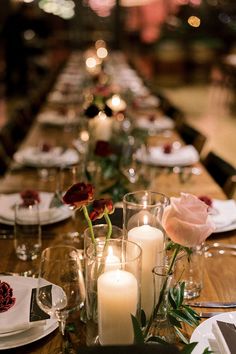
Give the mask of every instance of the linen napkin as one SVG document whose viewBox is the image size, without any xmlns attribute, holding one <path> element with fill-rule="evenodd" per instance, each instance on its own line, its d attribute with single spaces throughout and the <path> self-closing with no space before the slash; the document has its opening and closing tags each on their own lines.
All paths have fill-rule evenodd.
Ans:
<svg viewBox="0 0 236 354">
<path fill-rule="evenodd" d="M 62 212 L 62 208 L 49 208 L 53 195 L 53 193 L 41 192 L 39 194 L 40 199 L 39 208 L 39 213 L 40 221 L 41 223 L 45 223 L 54 219 L 56 219 L 60 217 Z M 19 193 L 15 193 L 13 194 L 5 194 L 0 195 L 0 217 L 10 222 L 14 223 L 14 205 L 22 200 Z"/>
<path fill-rule="evenodd" d="M 165 130 L 170 129 L 170 130 L 174 128 L 174 123 L 172 119 L 168 117 L 164 116 L 163 117 L 159 117 L 155 119 L 152 121 L 147 117 L 142 117 L 137 120 L 136 124 L 138 128 L 144 129 L 148 130 L 161 131 Z"/>
<path fill-rule="evenodd" d="M 216 212 L 211 215 L 212 218 L 215 224 L 217 229 L 219 229 L 227 226 L 234 222 L 234 220 L 236 224 L 236 202 L 233 200 L 220 200 L 214 199 L 213 202 L 213 207 Z"/>
<path fill-rule="evenodd" d="M 170 153 L 168 154 L 163 151 L 163 147 L 157 146 L 159 147 L 150 147 L 149 152 L 145 157 L 142 150 L 138 150 L 136 156 L 139 161 L 144 162 L 150 163 L 154 165 L 170 167 L 179 166 L 186 166 L 191 165 L 199 161 L 199 155 L 196 149 L 191 145 L 188 145 L 175 149 Z"/>
<path fill-rule="evenodd" d="M 62 147 L 56 147 L 52 148 L 47 152 L 43 152 L 38 149 L 38 147 L 29 147 L 20 151 L 15 155 L 17 160 L 17 155 L 19 161 L 19 156 L 23 163 L 27 165 L 45 167 L 68 165 L 78 162 L 78 155 L 75 149 L 67 149 L 64 151 Z"/>
<path fill-rule="evenodd" d="M 216 321 L 216 322 L 212 324 L 212 332 L 215 337 L 218 346 L 221 354 L 234 354 L 236 349 L 236 328 L 235 324 L 220 321 Z"/>
<path fill-rule="evenodd" d="M 8 277 L 2 277 L 1 280 L 7 282 L 13 289 L 13 295 L 16 299 L 15 303 L 8 311 L 0 313 L 0 336 L 9 335 L 13 332 L 18 331 L 24 331 L 29 329 L 34 326 L 45 325 L 46 318 L 51 318 L 45 313 L 43 317 L 41 311 L 40 315 L 32 321 L 32 316 L 30 316 L 31 308 L 34 307 L 31 300 L 32 292 L 32 287 L 29 283 L 28 287 L 25 282 L 21 281 L 20 277 Z M 34 305 L 35 303 L 35 297 L 34 299 Z"/>
</svg>

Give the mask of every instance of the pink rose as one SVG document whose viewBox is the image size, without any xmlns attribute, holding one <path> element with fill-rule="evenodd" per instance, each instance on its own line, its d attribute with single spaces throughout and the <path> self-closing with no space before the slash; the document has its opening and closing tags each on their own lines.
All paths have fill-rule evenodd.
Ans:
<svg viewBox="0 0 236 354">
<path fill-rule="evenodd" d="M 163 215 L 163 226 L 172 241 L 186 247 L 192 247 L 196 246 L 200 244 L 215 230 L 215 226 L 213 222 L 210 218 L 208 214 L 208 206 L 202 201 L 197 197 L 191 194 L 181 193 L 181 198 L 170 197 L 170 204 L 165 209 Z"/>
</svg>

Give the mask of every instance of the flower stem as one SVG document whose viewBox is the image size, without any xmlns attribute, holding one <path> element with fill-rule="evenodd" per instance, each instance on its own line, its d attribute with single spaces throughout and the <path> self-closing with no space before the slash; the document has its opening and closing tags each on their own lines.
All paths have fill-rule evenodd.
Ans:
<svg viewBox="0 0 236 354">
<path fill-rule="evenodd" d="M 96 240 L 94 234 L 93 226 L 87 210 L 86 206 L 83 205 L 82 208 L 84 215 L 89 227 L 90 231 L 91 237 L 93 244 L 96 244 Z"/>
<path fill-rule="evenodd" d="M 108 228 L 107 234 L 106 237 L 106 241 L 110 239 L 112 232 L 112 226 L 111 221 L 107 213 L 104 213 L 104 217 L 106 221 Z"/>
<path fill-rule="evenodd" d="M 158 312 L 160 306 L 162 302 L 164 297 L 168 279 L 168 277 L 172 272 L 173 267 L 177 256 L 181 248 L 181 245 L 177 244 L 177 246 L 175 249 L 170 262 L 167 272 L 167 276 L 162 287 L 158 301 L 153 311 L 149 320 L 146 328 L 144 334 L 144 338 L 146 338 L 148 334 L 152 323 Z"/>
</svg>

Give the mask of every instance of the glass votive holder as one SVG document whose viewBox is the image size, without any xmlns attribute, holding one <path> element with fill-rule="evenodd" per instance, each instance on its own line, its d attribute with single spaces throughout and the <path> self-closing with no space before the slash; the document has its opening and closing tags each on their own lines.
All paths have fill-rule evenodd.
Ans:
<svg viewBox="0 0 236 354">
<path fill-rule="evenodd" d="M 133 344 L 134 336 L 131 315 L 139 316 L 140 312 L 140 292 L 141 270 L 141 249 L 136 243 L 121 239 L 112 239 L 105 241 L 100 241 L 91 244 L 86 250 L 86 257 L 85 261 L 86 267 L 85 271 L 86 283 L 86 298 L 87 330 L 86 337 L 87 345 L 101 344 L 102 345 L 118 345 Z"/>
<path fill-rule="evenodd" d="M 41 228 L 39 211 L 39 207 L 38 203 L 31 204 L 26 202 L 24 203 L 19 203 L 15 204 L 15 209 L 14 232 L 14 243 L 16 255 L 18 259 L 25 261 L 32 261 L 36 259 L 40 254 L 42 245 Z"/>
<path fill-rule="evenodd" d="M 151 191 L 144 190 L 126 194 L 123 199 L 124 234 L 127 239 L 136 243 L 142 248 L 142 277 L 141 296 L 142 306 L 147 318 L 149 318 L 153 307 L 154 295 L 152 276 L 152 270 L 155 266 L 163 264 L 165 255 L 165 232 L 161 224 L 162 217 L 164 209 L 169 203 L 169 198 L 163 194 Z"/>
<path fill-rule="evenodd" d="M 98 225 L 93 225 L 93 230 L 94 238 L 98 241 L 103 241 L 105 240 L 107 235 L 108 235 L 108 225 L 106 224 L 96 224 Z M 92 239 L 91 232 L 90 228 L 86 228 L 83 233 L 84 248 L 84 252 L 85 252 L 88 246 L 92 243 Z M 123 229 L 115 225 L 112 225 L 112 228 L 110 237 L 111 239 L 115 239 L 117 238 L 122 239 L 123 237 Z"/>
<path fill-rule="evenodd" d="M 203 283 L 204 261 L 204 242 L 202 244 L 191 248 L 191 253 L 189 254 L 184 253 L 178 257 L 176 264 L 175 271 L 174 275 L 176 280 L 180 280 L 185 282 L 185 286 L 184 297 L 186 299 L 192 299 L 198 297 L 203 287 Z"/>
</svg>

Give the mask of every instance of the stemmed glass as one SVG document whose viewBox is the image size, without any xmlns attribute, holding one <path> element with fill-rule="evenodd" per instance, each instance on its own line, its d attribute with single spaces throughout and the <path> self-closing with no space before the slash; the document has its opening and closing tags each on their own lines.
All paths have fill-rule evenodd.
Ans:
<svg viewBox="0 0 236 354">
<path fill-rule="evenodd" d="M 57 353 L 64 353 L 67 351 L 64 340 L 66 321 L 70 313 L 81 308 L 83 306 L 85 298 L 85 288 L 81 264 L 80 261 L 79 254 L 76 248 L 70 246 L 58 245 L 59 246 L 48 247 L 42 251 L 36 295 L 37 303 L 41 309 L 51 316 L 56 318 L 58 322 L 60 331 L 63 339 L 62 343 L 62 347 Z"/>
</svg>

